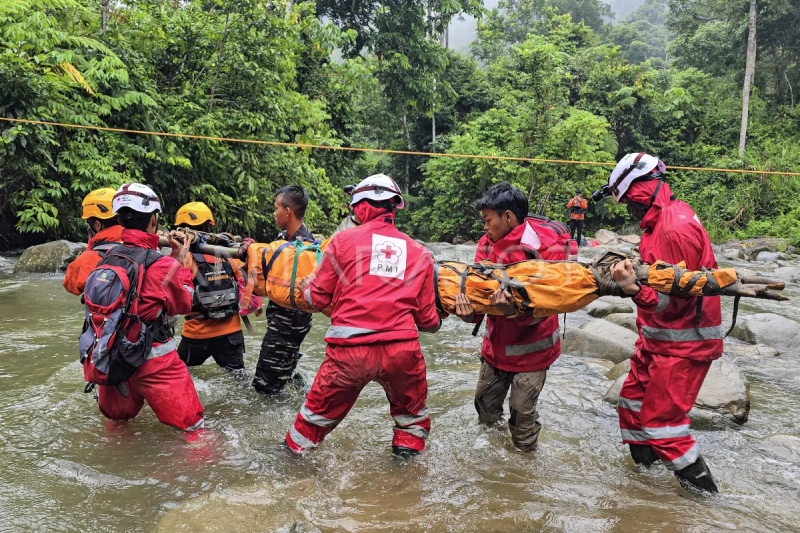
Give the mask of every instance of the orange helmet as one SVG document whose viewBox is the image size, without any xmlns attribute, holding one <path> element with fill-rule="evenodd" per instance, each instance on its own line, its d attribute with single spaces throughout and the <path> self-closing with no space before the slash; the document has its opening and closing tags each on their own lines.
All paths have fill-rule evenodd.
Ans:
<svg viewBox="0 0 800 533">
<path fill-rule="evenodd" d="M 202 202 L 190 202 L 179 209 L 176 216 L 175 225 L 186 224 L 192 226 L 198 226 L 208 221 L 211 225 L 214 225 L 214 221 L 212 213 L 209 207 Z"/>
<path fill-rule="evenodd" d="M 83 201 L 82 206 L 82 219 L 87 219 L 93 217 L 100 219 L 109 219 L 114 217 L 112 206 L 112 201 L 117 189 L 109 188 L 103 188 L 93 191 L 88 194 Z"/>
</svg>

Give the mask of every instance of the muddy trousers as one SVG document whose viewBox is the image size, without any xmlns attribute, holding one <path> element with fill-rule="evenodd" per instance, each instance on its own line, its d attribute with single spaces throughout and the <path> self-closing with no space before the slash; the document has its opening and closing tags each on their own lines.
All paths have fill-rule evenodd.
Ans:
<svg viewBox="0 0 800 533">
<path fill-rule="evenodd" d="M 687 414 L 693 406 L 710 366 L 711 362 L 648 353 L 637 349 L 631 360 L 631 369 L 621 389 L 618 408 L 619 420 L 623 442 L 629 444 L 650 445 L 668 469 L 675 471 L 680 470 L 694 463 L 700 455 L 698 445 L 689 432 L 690 422 Z"/>
<path fill-rule="evenodd" d="M 165 424 L 192 431 L 203 427 L 203 409 L 186 365 L 179 358 L 177 352 L 173 350 L 165 355 L 146 361 L 125 384 L 130 396 L 126 398 L 114 387 L 100 386 L 98 394 L 99 407 L 102 414 L 111 420 L 125 420 L 135 418 L 146 400 L 160 421 Z"/>
<path fill-rule="evenodd" d="M 280 392 L 293 377 L 300 355 L 300 346 L 311 328 L 312 314 L 296 310 L 283 308 L 271 302 L 266 309 L 267 331 L 263 340 L 252 384 L 257 391 L 266 394 L 274 394 Z"/>
<path fill-rule="evenodd" d="M 342 420 L 351 409 L 363 388 L 371 381 L 377 381 L 383 388 L 390 405 L 390 413 L 394 421 L 394 433 L 392 445 L 422 451 L 429 433 L 431 424 L 426 405 L 427 390 L 426 367 L 418 340 L 409 340 L 353 346 L 327 346 L 327 355 L 319 370 L 308 396 L 286 438 L 287 445 L 298 454 L 316 447 Z M 353 440 L 357 440 L 358 430 L 354 428 Z"/>
<path fill-rule="evenodd" d="M 537 403 L 545 382 L 547 369 L 533 372 L 514 373 L 500 370 L 483 360 L 479 374 L 475 397 L 475 406 L 481 424 L 494 425 L 503 419 L 503 405 L 510 388 L 509 408 L 510 414 L 508 425 L 514 445 L 522 451 L 532 451 L 536 449 L 541 425 L 538 421 Z"/>
</svg>

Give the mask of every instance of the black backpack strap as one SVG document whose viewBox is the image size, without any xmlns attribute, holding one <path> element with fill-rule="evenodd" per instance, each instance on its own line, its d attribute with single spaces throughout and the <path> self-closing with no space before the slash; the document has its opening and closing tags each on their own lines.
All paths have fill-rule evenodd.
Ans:
<svg viewBox="0 0 800 533">
<path fill-rule="evenodd" d="M 207 261 L 205 258 L 204 254 L 196 253 L 194 252 L 191 254 L 194 260 L 197 264 L 207 263 Z"/>
</svg>

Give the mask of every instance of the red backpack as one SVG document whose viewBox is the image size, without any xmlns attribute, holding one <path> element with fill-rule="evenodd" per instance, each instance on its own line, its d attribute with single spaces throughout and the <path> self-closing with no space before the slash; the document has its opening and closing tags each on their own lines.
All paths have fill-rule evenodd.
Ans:
<svg viewBox="0 0 800 533">
<path fill-rule="evenodd" d="M 563 223 L 549 218 L 542 215 L 529 214 L 528 218 L 533 219 L 536 225 L 547 227 L 555 231 L 558 237 L 559 244 L 563 245 L 568 261 L 577 261 L 578 257 L 578 242 L 571 238 L 571 233 L 569 227 Z"/>
<path fill-rule="evenodd" d="M 84 376 L 89 385 L 86 390 L 91 390 L 92 384 L 115 386 L 127 381 L 147 359 L 152 349 L 153 341 L 167 340 L 170 332 L 164 317 L 153 321 L 144 321 L 137 314 L 141 289 L 146 269 L 162 257 L 158 252 L 131 246 L 118 245 L 109 250 L 87 279 L 83 297 L 85 308 L 84 328 L 79 340 L 80 358 L 84 368 Z"/>
</svg>

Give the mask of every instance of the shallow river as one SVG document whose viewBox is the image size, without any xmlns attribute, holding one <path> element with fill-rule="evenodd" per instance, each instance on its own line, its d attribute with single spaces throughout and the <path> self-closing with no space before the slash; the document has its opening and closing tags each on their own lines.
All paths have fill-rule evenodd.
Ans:
<svg viewBox="0 0 800 533">
<path fill-rule="evenodd" d="M 192 372 L 205 412 L 207 430 L 201 440 L 189 440 L 182 432 L 160 424 L 148 407 L 130 423 L 112 423 L 102 418 L 91 394 L 84 394 L 76 340 L 83 320 L 79 300 L 62 290 L 60 277 L 16 277 L 0 273 L 0 531 L 224 531 L 228 532 L 307 531 L 578 531 L 800 531 L 800 451 L 797 438 L 773 435 L 800 435 L 800 386 L 777 370 L 765 374 L 763 366 L 781 368 L 800 367 L 800 354 L 786 353 L 769 361 L 737 362 L 751 382 L 751 420 L 744 426 L 694 432 L 723 492 L 717 497 L 699 497 L 683 491 L 669 473 L 659 466 L 646 473 L 634 468 L 619 438 L 615 409 L 600 400 L 611 383 L 601 362 L 564 354 L 550 370 L 540 403 L 542 430 L 538 453 L 524 454 L 513 450 L 504 431 L 480 429 L 472 404 L 480 341 L 470 336 L 471 327 L 449 318 L 439 334 L 423 336 L 430 390 L 428 402 L 434 426 L 426 453 L 409 464 L 397 464 L 390 456 L 392 421 L 381 387 L 368 385 L 351 414 L 309 458 L 292 458 L 279 444 L 304 399 L 305 390 L 297 387 L 274 399 L 253 393 L 247 380 L 226 375 L 211 362 Z M 310 382 L 324 355 L 325 318 L 320 315 L 306 341 L 300 367 Z M 247 366 L 254 368 L 261 337 L 247 336 Z M 795 304 L 761 307 L 800 317 Z M 586 320 L 583 312 L 570 316 L 570 321 Z M 254 323 L 262 335 L 266 324 L 262 319 Z"/>
</svg>

